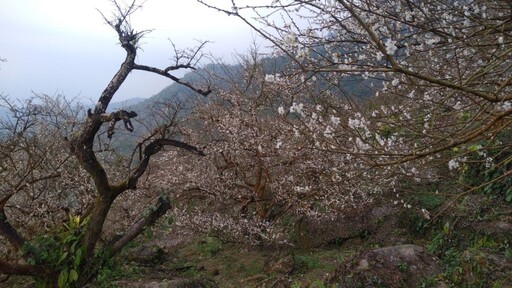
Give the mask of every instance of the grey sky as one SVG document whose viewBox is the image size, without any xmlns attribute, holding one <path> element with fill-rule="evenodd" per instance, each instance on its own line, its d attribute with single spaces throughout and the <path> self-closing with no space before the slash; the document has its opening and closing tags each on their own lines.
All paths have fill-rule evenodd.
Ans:
<svg viewBox="0 0 512 288">
<path fill-rule="evenodd" d="M 117 44 L 116 34 L 103 20 L 96 8 L 108 15 L 112 9 L 109 0 L 0 0 L 0 57 L 8 60 L 0 65 L 0 93 L 6 94 L 13 98 L 25 98 L 33 92 L 50 94 L 63 94 L 69 97 L 79 96 L 88 99 L 96 99 L 116 71 L 124 57 L 124 51 Z M 255 35 L 239 19 L 208 9 L 193 0 L 148 0 L 140 11 L 135 14 L 131 22 L 136 30 L 155 29 L 144 38 L 143 50 L 139 52 L 138 63 L 165 68 L 170 62 L 172 49 L 168 39 L 172 39 L 177 46 L 183 48 L 194 45 L 197 39 L 215 41 L 206 47 L 206 51 L 229 62 L 234 52 L 246 52 Z M 118 93 L 114 101 L 137 97 L 150 97 L 171 83 L 168 79 L 138 71 L 131 74 L 128 81 Z"/>
</svg>

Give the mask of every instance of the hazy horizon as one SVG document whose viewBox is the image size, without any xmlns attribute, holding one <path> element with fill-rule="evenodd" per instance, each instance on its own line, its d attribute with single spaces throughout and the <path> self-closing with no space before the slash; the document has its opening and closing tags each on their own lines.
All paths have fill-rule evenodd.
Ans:
<svg viewBox="0 0 512 288">
<path fill-rule="evenodd" d="M 76 97 L 95 100 L 106 86 L 119 67 L 125 56 L 123 49 L 118 45 L 115 31 L 106 24 L 98 10 L 107 15 L 112 11 L 110 1 L 106 0 L 81 1 L 51 0 L 44 1 L 30 0 L 1 0 L 0 5 L 0 58 L 8 60 L 0 64 L 0 93 L 16 99 L 29 97 L 33 92 L 51 95 L 61 94 L 71 98 Z M 248 49 L 255 35 L 250 29 L 237 18 L 206 8 L 195 1 L 157 0 L 149 0 L 131 19 L 135 30 L 153 29 L 144 39 L 142 48 L 139 52 L 137 62 L 162 68 L 170 65 L 172 47 L 168 39 L 172 39 L 179 49 L 193 46 L 200 40 L 214 42 L 207 45 L 204 51 L 218 58 L 230 61 L 234 53 L 243 53 Z M 152 74 L 134 70 L 112 101 L 118 102 L 134 98 L 148 98 L 173 83 L 168 79 Z"/>
</svg>

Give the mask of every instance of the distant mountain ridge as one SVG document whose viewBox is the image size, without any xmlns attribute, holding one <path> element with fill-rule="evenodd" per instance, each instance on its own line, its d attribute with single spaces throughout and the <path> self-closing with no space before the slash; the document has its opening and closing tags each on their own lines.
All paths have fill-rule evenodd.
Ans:
<svg viewBox="0 0 512 288">
<path fill-rule="evenodd" d="M 108 112 L 114 111 L 122 109 L 126 109 L 126 108 L 131 106 L 136 105 L 148 99 L 144 98 L 141 98 L 139 97 L 137 98 L 133 98 L 116 102 L 110 103 L 109 107 L 108 108 Z"/>
</svg>

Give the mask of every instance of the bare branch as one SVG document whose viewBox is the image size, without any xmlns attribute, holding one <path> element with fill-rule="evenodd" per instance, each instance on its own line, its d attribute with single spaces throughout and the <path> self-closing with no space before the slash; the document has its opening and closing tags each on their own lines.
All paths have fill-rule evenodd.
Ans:
<svg viewBox="0 0 512 288">
<path fill-rule="evenodd" d="M 88 117 L 95 117 L 99 118 L 103 122 L 110 122 L 107 132 L 108 138 L 111 139 L 114 133 L 115 126 L 117 122 L 122 120 L 124 124 L 125 129 L 129 131 L 129 132 L 133 132 L 134 128 L 131 122 L 131 118 L 137 117 L 137 113 L 133 111 L 129 112 L 122 110 L 110 113 L 105 113 L 98 116 L 92 114 L 89 108 L 88 113 Z"/>
<path fill-rule="evenodd" d="M 108 24 L 117 32 L 119 37 L 120 43 L 125 49 L 137 48 L 139 40 L 147 33 L 151 32 L 151 30 L 146 30 L 135 32 L 131 26 L 129 19 L 129 17 L 139 9 L 141 8 L 145 1 L 140 4 L 136 4 L 137 0 L 133 0 L 130 5 L 122 6 L 118 4 L 117 1 L 113 0 L 112 3 L 116 10 L 110 19 L 104 15 L 101 11 L 98 10 L 106 22 Z"/>
<path fill-rule="evenodd" d="M 164 69 L 165 72 L 182 68 L 191 69 L 195 70 L 195 67 L 204 56 L 202 52 L 204 48 L 210 41 L 198 41 L 200 45 L 190 48 L 182 49 L 178 49 L 174 43 L 169 39 L 173 48 L 174 54 L 174 62 L 175 64 Z"/>
<path fill-rule="evenodd" d="M 167 196 L 158 196 L 154 202 L 149 204 L 145 209 L 150 212 L 147 216 L 143 217 L 137 222 L 118 239 L 112 246 L 110 252 L 114 255 L 118 253 L 122 249 L 132 240 L 140 234 L 147 227 L 153 224 L 161 217 L 171 208 L 171 204 Z"/>
<path fill-rule="evenodd" d="M 193 146 L 177 140 L 169 139 L 158 139 L 154 140 L 144 148 L 142 159 L 138 166 L 131 174 L 126 181 L 116 185 L 111 186 L 116 193 L 120 193 L 128 189 L 134 189 L 137 187 L 137 183 L 139 179 L 145 172 L 149 164 L 150 158 L 155 154 L 159 152 L 165 146 L 172 146 L 177 147 L 201 156 L 205 156 L 205 154 L 200 150 Z"/>
<path fill-rule="evenodd" d="M 150 72 L 155 73 L 168 78 L 179 84 L 180 84 L 189 88 L 195 92 L 205 97 L 209 95 L 212 91 L 209 86 L 205 91 L 204 89 L 194 87 L 193 85 L 189 83 L 184 81 L 177 77 L 168 73 L 168 71 L 173 70 L 171 69 L 167 69 L 163 70 L 153 67 L 143 65 L 135 64 L 134 63 L 133 69 L 138 70 L 146 71 Z"/>
</svg>

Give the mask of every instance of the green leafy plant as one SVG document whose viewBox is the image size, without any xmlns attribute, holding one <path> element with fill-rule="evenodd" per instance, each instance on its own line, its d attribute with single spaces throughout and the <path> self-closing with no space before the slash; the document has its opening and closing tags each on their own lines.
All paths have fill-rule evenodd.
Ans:
<svg viewBox="0 0 512 288">
<path fill-rule="evenodd" d="M 94 287 L 109 288 L 117 288 L 118 286 L 112 283 L 113 281 L 121 278 L 126 279 L 132 277 L 141 273 L 136 267 L 132 267 L 129 269 L 125 269 L 115 261 L 111 257 L 105 261 L 96 278 L 94 283 Z"/>
<path fill-rule="evenodd" d="M 74 283 L 78 280 L 84 252 L 84 248 L 80 244 L 84 234 L 84 229 L 88 222 L 88 218 L 82 219 L 81 216 L 74 216 L 69 213 L 69 219 L 67 223 L 64 223 L 62 227 L 52 235 L 48 235 L 37 237 L 33 240 L 25 244 L 22 249 L 22 253 L 27 257 L 29 264 L 45 266 L 59 272 L 57 279 L 57 284 L 59 288 L 64 287 L 73 287 Z M 39 287 L 52 287 L 48 279 L 38 279 L 36 285 Z"/>
<path fill-rule="evenodd" d="M 313 255 L 296 255 L 294 258 L 296 271 L 300 273 L 304 273 L 308 271 L 314 269 L 319 268 L 321 267 L 321 263 L 319 259 Z"/>
<path fill-rule="evenodd" d="M 397 266 L 397 269 L 398 267 L 399 271 L 404 272 L 406 272 L 408 268 L 408 267 L 407 263 L 399 263 Z"/>
<path fill-rule="evenodd" d="M 222 243 L 218 238 L 212 237 L 206 237 L 206 239 L 197 243 L 197 250 L 203 255 L 207 256 L 212 257 L 216 255 L 221 251 L 222 247 Z"/>
<path fill-rule="evenodd" d="M 438 252 L 443 249 L 448 238 L 451 233 L 450 222 L 446 222 L 443 226 L 441 230 L 434 234 L 432 238 L 428 244 L 426 246 L 427 250 L 432 253 L 434 253 Z"/>
</svg>

